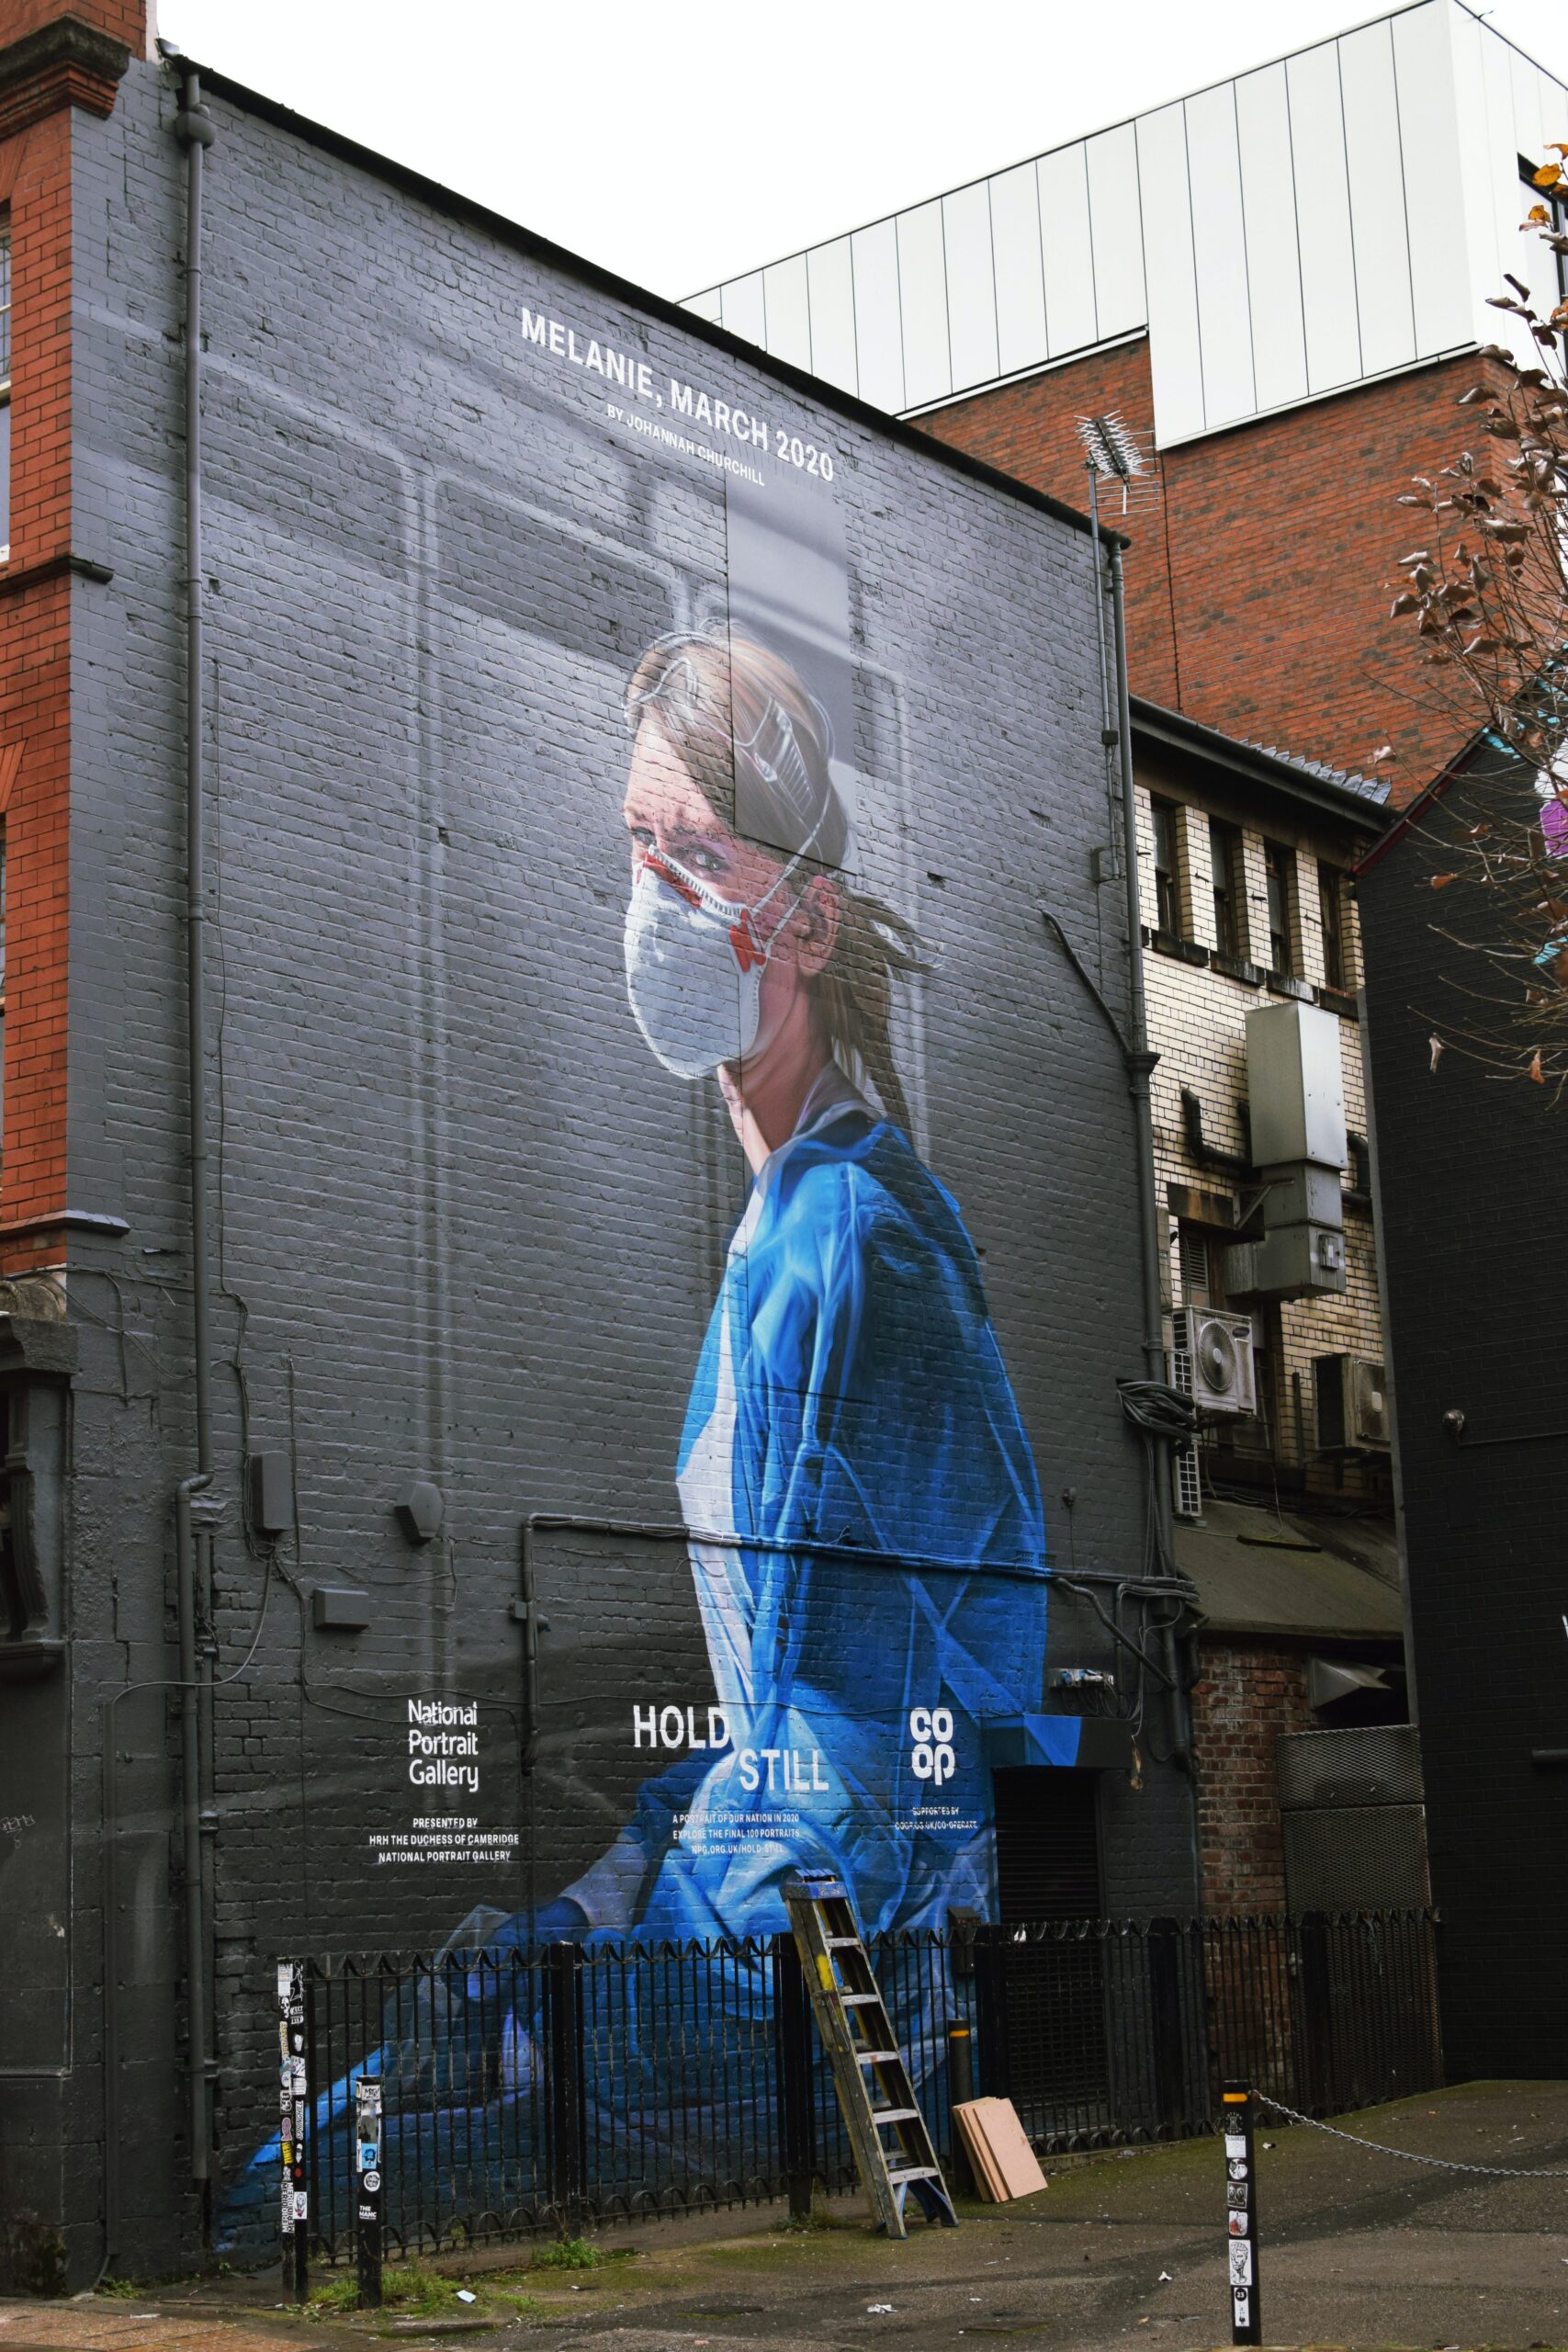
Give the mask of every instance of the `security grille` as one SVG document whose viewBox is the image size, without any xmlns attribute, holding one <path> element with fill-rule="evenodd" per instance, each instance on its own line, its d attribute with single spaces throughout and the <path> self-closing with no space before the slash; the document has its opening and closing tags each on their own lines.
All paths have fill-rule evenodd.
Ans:
<svg viewBox="0 0 1568 2352">
<path fill-rule="evenodd" d="M 1420 1804 L 1302 1809 L 1282 1815 L 1284 1864 L 1288 1903 L 1292 1913 L 1422 1907 L 1428 1900 L 1425 1814 Z"/>
<path fill-rule="evenodd" d="M 1282 1736 L 1278 1745 L 1280 1808 L 1378 1806 L 1422 1803 L 1424 1793 L 1417 1731 L 1413 1724 L 1339 1728 Z"/>
<path fill-rule="evenodd" d="M 1421 1767 L 1417 1733 L 1413 1724 L 1345 1728 L 1284 1736 L 1279 1740 L 1278 1756 L 1287 1900 L 1293 1912 L 1420 1906 L 1429 1900 Z"/>
</svg>

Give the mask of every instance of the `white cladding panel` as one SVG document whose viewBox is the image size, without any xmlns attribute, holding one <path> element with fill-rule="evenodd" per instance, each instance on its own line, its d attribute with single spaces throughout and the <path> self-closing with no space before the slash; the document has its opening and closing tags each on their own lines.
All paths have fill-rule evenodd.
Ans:
<svg viewBox="0 0 1568 2352">
<path fill-rule="evenodd" d="M 1291 167 L 1291 130 L 1285 67 L 1277 63 L 1240 78 L 1235 85 L 1239 161 L 1242 181 L 1256 393 L 1259 409 L 1267 410 L 1304 397 L 1308 388 L 1294 187 Z"/>
<path fill-rule="evenodd" d="M 722 322 L 728 331 L 746 340 L 766 345 L 766 323 L 762 273 L 759 271 L 726 283 L 722 289 Z"/>
<path fill-rule="evenodd" d="M 1149 314 L 1150 357 L 1158 438 L 1163 442 L 1201 433 L 1205 427 L 1184 107 L 1179 104 L 1139 118 L 1137 128 L 1139 178 L 1144 196 L 1144 246 Z"/>
<path fill-rule="evenodd" d="M 937 200 L 897 216 L 897 257 L 906 404 L 912 408 L 946 397 L 953 390 L 949 343 L 947 296 L 942 204 Z"/>
<path fill-rule="evenodd" d="M 1531 356 L 1528 336 L 1485 302 L 1510 270 L 1553 300 L 1539 247 L 1519 230 L 1532 195 L 1518 179 L 1518 154 L 1543 161 L 1548 141 L 1568 138 L 1568 90 L 1455 0 L 1416 0 L 1382 18 L 693 299 L 689 308 L 733 330 L 888 409 L 919 409 L 1147 328 L 1158 442 L 1166 446 L 1487 339 Z"/>
<path fill-rule="evenodd" d="M 808 370 L 812 366 L 812 342 L 806 255 L 800 254 L 766 268 L 762 274 L 768 351 L 788 363 Z"/>
<path fill-rule="evenodd" d="M 1186 134 L 1205 426 L 1211 429 L 1257 413 L 1253 343 L 1235 86 L 1227 82 L 1185 101 Z"/>
<path fill-rule="evenodd" d="M 1301 261 L 1309 389 L 1315 393 L 1347 385 L 1361 375 L 1360 353 L 1337 46 L 1328 43 L 1288 60 L 1287 83 L 1291 104 L 1292 164 Z"/>
<path fill-rule="evenodd" d="M 1405 220 L 1409 242 L 1413 322 L 1416 352 L 1426 356 L 1459 346 L 1471 338 L 1466 217 L 1461 176 L 1441 160 L 1457 155 L 1460 136 L 1455 88 L 1455 51 L 1449 39 L 1450 18 L 1456 34 L 1463 25 L 1482 28 L 1461 11 L 1440 4 L 1414 7 L 1391 21 L 1399 118 L 1399 138 L 1406 187 Z"/>
<path fill-rule="evenodd" d="M 988 183 L 981 181 L 953 193 L 942 201 L 952 379 L 954 390 L 996 379 L 998 370 L 996 292 Z"/>
<path fill-rule="evenodd" d="M 852 279 L 860 396 L 873 405 L 896 413 L 909 404 L 906 400 L 903 364 L 897 226 L 891 218 L 857 232 L 852 237 Z"/>
<path fill-rule="evenodd" d="M 1098 326 L 1101 339 L 1129 334 L 1147 322 L 1135 128 L 1127 123 L 1085 141 L 1093 243 Z"/>
<path fill-rule="evenodd" d="M 1371 375 L 1409 364 L 1416 356 L 1405 194 L 1391 27 L 1384 21 L 1341 39 L 1338 49 L 1362 372 Z"/>
<path fill-rule="evenodd" d="M 1036 166 L 1049 353 L 1053 358 L 1096 342 L 1098 335 L 1093 255 L 1086 154 L 1081 142 L 1041 157 Z"/>
<path fill-rule="evenodd" d="M 989 184 L 997 300 L 998 374 L 1005 376 L 1039 364 L 1048 356 L 1036 165 L 1030 162 L 997 176 Z"/>
<path fill-rule="evenodd" d="M 851 241 L 842 237 L 832 243 L 813 248 L 807 256 L 812 346 L 811 368 L 818 377 L 853 394 L 859 390 L 855 334 L 855 310 Z"/>
</svg>

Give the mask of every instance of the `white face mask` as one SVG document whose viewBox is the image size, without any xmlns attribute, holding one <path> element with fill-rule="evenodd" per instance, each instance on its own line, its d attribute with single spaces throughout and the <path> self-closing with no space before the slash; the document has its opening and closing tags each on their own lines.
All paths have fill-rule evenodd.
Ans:
<svg viewBox="0 0 1568 2352">
<path fill-rule="evenodd" d="M 637 867 L 625 923 L 625 956 L 629 1003 L 647 1044 L 664 1067 L 682 1079 L 697 1080 L 753 1051 L 761 1024 L 761 981 L 777 939 L 805 894 L 803 890 L 762 943 L 755 921 L 801 860 L 799 854 L 784 865 L 767 892 L 750 908 L 721 897 L 698 876 L 658 851 L 645 851 Z"/>
</svg>

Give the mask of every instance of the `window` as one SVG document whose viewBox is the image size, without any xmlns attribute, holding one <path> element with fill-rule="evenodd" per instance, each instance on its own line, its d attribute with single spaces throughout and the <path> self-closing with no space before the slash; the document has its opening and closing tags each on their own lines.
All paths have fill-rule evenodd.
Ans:
<svg viewBox="0 0 1568 2352">
<path fill-rule="evenodd" d="M 1540 206 L 1547 214 L 1551 231 L 1559 234 L 1568 233 L 1568 191 L 1561 182 L 1556 189 L 1547 191 L 1536 186 L 1534 175 L 1539 167 L 1521 153 L 1517 158 L 1520 179 L 1529 192 L 1529 207 Z M 1568 255 L 1560 253 L 1554 255 L 1557 277 L 1556 300 L 1568 300 Z M 1550 309 L 1551 304 L 1541 304 L 1542 311 Z M 1549 155 L 1545 160 L 1549 165 L 1553 159 Z"/>
<path fill-rule="evenodd" d="M 1216 943 L 1219 954 L 1233 959 L 1243 959 L 1247 951 L 1242 919 L 1242 847 L 1240 831 L 1235 827 L 1211 819 L 1209 828 Z"/>
<path fill-rule="evenodd" d="M 11 410 L 11 242 L 8 223 L 0 224 L 0 562 L 8 558 L 10 535 Z"/>
<path fill-rule="evenodd" d="M 1264 842 L 1269 949 L 1269 967 L 1276 974 L 1285 978 L 1293 975 L 1292 933 L 1294 854 L 1278 843 Z"/>
<path fill-rule="evenodd" d="M 1177 842 L 1178 812 L 1172 804 L 1151 797 L 1156 895 L 1156 929 L 1173 937 L 1181 935 Z"/>
<path fill-rule="evenodd" d="M 1324 974 L 1327 987 L 1344 993 L 1349 987 L 1345 930 L 1345 883 L 1342 872 L 1320 861 L 1317 869 L 1323 945 Z"/>
</svg>

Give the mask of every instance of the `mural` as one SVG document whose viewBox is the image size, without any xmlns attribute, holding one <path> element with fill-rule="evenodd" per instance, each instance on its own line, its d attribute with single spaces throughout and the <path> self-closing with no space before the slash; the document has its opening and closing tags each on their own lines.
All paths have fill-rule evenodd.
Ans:
<svg viewBox="0 0 1568 2352">
<path fill-rule="evenodd" d="M 950 1914 L 998 1916 L 992 1766 L 1076 1761 L 1080 1723 L 1044 1712 L 1048 1573 L 1040 1481 L 962 1208 L 920 1150 L 925 990 L 942 962 L 902 887 L 925 861 L 896 691 L 867 652 L 840 488 L 830 459 L 809 466 L 760 448 L 723 470 L 724 579 L 690 575 L 671 598 L 680 627 L 648 628 L 648 580 L 581 546 L 602 602 L 620 577 L 639 584 L 594 646 L 539 645 L 538 699 L 574 698 L 583 741 L 620 748 L 582 783 L 619 811 L 626 863 L 597 876 L 622 911 L 623 990 L 611 1016 L 637 1054 L 611 1060 L 621 1085 L 664 1095 L 677 1133 L 682 1095 L 721 1101 L 745 1175 L 743 1204 L 718 1265 L 705 1332 L 678 1372 L 690 1389 L 669 1484 L 682 1525 L 707 1672 L 683 1688 L 634 1677 L 623 1720 L 641 1781 L 595 1856 L 556 1887 L 530 1852 L 520 1908 L 482 1900 L 450 1920 L 449 1953 L 619 1939 L 722 1939 L 735 1949 L 733 2002 L 755 2025 L 760 1996 L 746 1954 L 786 1925 L 781 1886 L 799 1868 L 830 1871 L 849 1886 L 867 1932 L 946 1927 Z M 489 2098 L 522 2100 L 537 2077 L 538 2018 L 473 2010 L 471 2037 L 447 1974 L 438 2036 L 424 2018 L 414 2041 L 466 2052 Z M 279 2144 L 262 2147 L 230 2200 L 231 2228 L 274 2196 Z M 395 2086 L 409 2040 L 388 2020 L 386 2043 L 363 2062 Z M 661 1268 L 626 1266 L 627 1318 Z M 350 2076 L 321 2098 L 321 2125 L 346 2113 Z M 670 1201 L 669 1216 L 701 1224 L 709 1204 Z M 556 535 L 561 607 L 578 592 Z"/>
<path fill-rule="evenodd" d="M 547 1931 L 748 1935 L 784 1926 L 779 1882 L 801 1864 L 842 1875 L 874 1928 L 942 1924 L 948 1907 L 995 1908 L 982 1729 L 985 1720 L 1036 1712 L 1044 1676 L 1044 1540 L 1038 1479 L 958 1205 L 915 1154 L 889 1027 L 893 992 L 920 965 L 918 938 L 896 910 L 846 879 L 849 825 L 831 775 L 832 723 L 795 667 L 756 637 L 699 632 L 662 638 L 637 662 L 626 697 L 632 745 L 624 808 L 631 850 L 625 954 L 629 1005 L 653 1057 L 678 1080 L 720 1086 L 752 1181 L 693 1380 L 676 1476 L 717 1705 L 704 1714 L 705 1744 L 645 1786 L 633 1824 L 549 1910 Z"/>
</svg>

